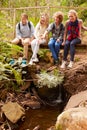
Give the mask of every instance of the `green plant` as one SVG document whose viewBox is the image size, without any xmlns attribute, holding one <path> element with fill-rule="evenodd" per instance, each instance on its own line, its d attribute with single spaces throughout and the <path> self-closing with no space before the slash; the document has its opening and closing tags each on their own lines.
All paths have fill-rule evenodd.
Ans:
<svg viewBox="0 0 87 130">
<path fill-rule="evenodd" d="M 0 81 L 1 85 L 4 81 L 5 84 L 7 82 L 8 85 L 15 84 L 12 82 L 16 82 L 16 86 L 19 85 L 20 85 L 24 82 L 22 80 L 22 76 L 21 72 L 22 74 L 22 68 L 21 70 L 20 68 L 21 67 L 16 65 L 16 68 L 15 66 L 11 66 L 9 63 L 9 60 L 10 62 L 11 58 L 16 57 L 16 58 L 18 57 L 18 53 L 22 53 L 23 51 L 24 50 L 20 47 L 16 45 L 13 45 L 7 42 L 0 42 Z M 19 68 L 20 69 L 20 70 L 19 72 Z M 5 86 L 7 86 L 6 84 Z"/>
<path fill-rule="evenodd" d="M 47 53 L 49 50 L 47 49 L 40 49 L 38 53 L 39 57 L 41 58 L 45 58 Z"/>
<path fill-rule="evenodd" d="M 47 86 L 49 88 L 58 87 L 56 86 L 62 84 L 62 83 L 64 80 L 64 75 L 60 73 L 56 68 L 53 72 L 49 73 L 48 73 L 45 71 L 44 71 L 39 74 L 37 74 L 38 79 L 37 86 L 37 87 L 42 88 L 40 87 Z"/>
</svg>

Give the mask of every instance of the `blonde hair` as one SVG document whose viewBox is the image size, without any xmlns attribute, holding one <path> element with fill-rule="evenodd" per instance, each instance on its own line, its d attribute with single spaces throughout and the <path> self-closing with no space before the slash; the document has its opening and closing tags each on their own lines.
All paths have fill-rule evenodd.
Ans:
<svg viewBox="0 0 87 130">
<path fill-rule="evenodd" d="M 78 15 L 76 11 L 72 9 L 72 11 L 71 9 L 68 13 L 68 18 L 70 13 L 74 14 L 74 17 L 75 15 L 77 19 Z"/>
<path fill-rule="evenodd" d="M 63 13 L 60 11 L 57 12 L 53 14 L 53 18 L 58 17 L 56 18 L 60 18 L 59 19 L 60 24 L 63 20 Z"/>
<path fill-rule="evenodd" d="M 28 19 L 28 15 L 26 13 L 22 13 L 21 16 L 22 17 L 26 17 L 24 18 Z"/>
<path fill-rule="evenodd" d="M 40 15 L 40 19 L 43 15 L 45 17 L 46 21 L 45 23 L 47 27 L 49 24 L 49 17 L 48 13 L 41 13 Z"/>
</svg>

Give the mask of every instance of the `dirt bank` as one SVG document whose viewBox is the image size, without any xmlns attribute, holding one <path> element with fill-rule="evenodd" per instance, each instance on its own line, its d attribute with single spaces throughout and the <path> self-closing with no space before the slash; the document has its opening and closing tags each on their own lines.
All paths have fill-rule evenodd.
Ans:
<svg viewBox="0 0 87 130">
<path fill-rule="evenodd" d="M 68 92 L 72 95 L 73 95 L 79 92 L 87 89 L 87 53 L 85 52 L 77 54 L 75 59 L 78 59 L 78 61 L 75 61 L 74 67 L 71 69 L 66 69 L 64 73 L 65 73 L 65 81 L 64 86 Z"/>
</svg>

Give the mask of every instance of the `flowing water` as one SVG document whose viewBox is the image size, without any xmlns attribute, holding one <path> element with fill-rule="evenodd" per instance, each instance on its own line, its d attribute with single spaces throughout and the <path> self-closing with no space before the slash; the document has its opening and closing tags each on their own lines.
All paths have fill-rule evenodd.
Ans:
<svg viewBox="0 0 87 130">
<path fill-rule="evenodd" d="M 63 93 L 62 89 L 59 89 L 61 87 L 57 88 L 57 90 L 54 90 L 54 92 L 52 88 L 52 90 L 49 90 L 53 92 L 51 92 L 46 94 L 46 91 L 44 92 L 46 96 L 47 95 L 52 96 L 52 99 L 54 99 L 56 100 L 52 101 L 51 102 L 50 104 L 45 106 L 41 106 L 41 108 L 39 109 L 34 109 L 34 110 L 30 108 L 27 112 L 26 110 L 26 117 L 24 122 L 21 122 L 20 127 L 20 128 L 16 130 L 32 130 L 37 126 L 39 125 L 40 126 L 40 130 L 48 130 L 46 129 L 54 125 L 55 125 L 57 118 L 57 117 L 62 111 L 64 106 L 64 102 L 60 102 L 62 101 L 62 96 L 66 97 L 63 95 Z M 54 94 L 55 94 L 57 98 L 55 99 L 54 97 L 55 97 Z M 41 91 L 39 92 L 44 95 Z M 48 90 L 47 92 L 49 92 Z M 57 92 L 57 96 L 56 94 Z"/>
<path fill-rule="evenodd" d="M 55 125 L 55 123 L 57 119 L 57 117 L 61 111 L 61 108 L 63 107 L 59 106 L 51 107 L 53 106 L 49 107 L 51 106 L 46 107 L 48 106 L 44 107 L 41 107 L 43 108 L 32 110 L 34 109 L 30 109 L 26 112 L 26 116 L 25 121 L 20 124 L 20 128 L 16 130 L 32 130 L 38 125 L 40 125 L 40 130 L 48 130 L 46 129 L 53 125 Z"/>
</svg>

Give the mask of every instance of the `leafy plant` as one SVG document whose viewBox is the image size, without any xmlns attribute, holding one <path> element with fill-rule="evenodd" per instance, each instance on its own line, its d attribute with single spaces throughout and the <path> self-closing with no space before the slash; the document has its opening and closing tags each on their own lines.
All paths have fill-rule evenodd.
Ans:
<svg viewBox="0 0 87 130">
<path fill-rule="evenodd" d="M 37 74 L 38 79 L 37 86 L 37 87 L 42 88 L 44 86 L 48 87 L 49 88 L 58 87 L 56 86 L 62 83 L 64 79 L 64 75 L 60 73 L 56 68 L 52 73 L 48 73 L 45 71 L 44 71 L 39 74 Z"/>
<path fill-rule="evenodd" d="M 0 81 L 7 80 L 8 81 L 16 81 L 19 86 L 22 82 L 22 80 L 21 73 L 16 70 L 13 68 L 8 64 L 3 64 L 1 61 L 0 64 Z M 14 79 L 15 80 L 13 80 L 13 79 Z"/>
<path fill-rule="evenodd" d="M 18 53 L 22 53 L 21 54 L 23 53 L 23 49 L 20 47 L 16 45 L 13 45 L 7 42 L 0 42 L 0 83 L 5 82 L 3 81 L 7 81 L 8 85 L 10 80 L 10 84 L 14 84 L 13 83 L 11 83 L 15 81 L 17 85 L 19 85 L 23 83 L 22 80 L 22 74 L 20 73 L 23 71 L 19 68 L 18 67 L 20 66 L 14 67 L 16 66 L 11 66 L 9 63 L 10 60 L 14 57 L 18 58 L 16 57 L 18 57 Z M 20 71 L 18 70 L 20 69 Z"/>
<path fill-rule="evenodd" d="M 9 62 L 10 58 L 15 57 L 19 56 L 17 55 L 19 54 L 23 54 L 23 48 L 17 45 L 13 45 L 7 42 L 2 42 L 4 41 L 0 42 L 0 61 L 2 62 L 6 61 L 7 58 Z"/>
</svg>

